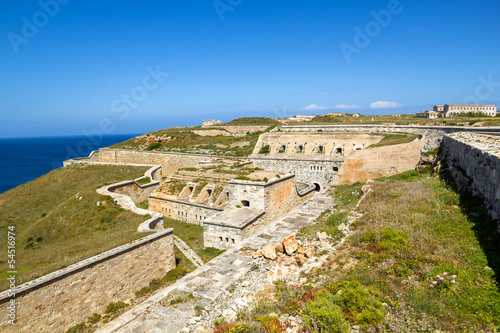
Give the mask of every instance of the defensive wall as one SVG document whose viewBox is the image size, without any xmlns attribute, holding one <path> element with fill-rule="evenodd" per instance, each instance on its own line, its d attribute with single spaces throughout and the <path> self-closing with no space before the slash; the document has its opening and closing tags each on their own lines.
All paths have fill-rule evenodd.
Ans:
<svg viewBox="0 0 500 333">
<path fill-rule="evenodd" d="M 125 301 L 133 297 L 135 292 L 147 285 L 153 278 L 161 278 L 169 271 L 175 267 L 173 229 L 164 229 L 155 233 L 100 254 L 16 287 L 15 292 L 15 298 L 10 297 L 9 290 L 0 293 L 0 315 L 3 319 L 0 328 L 1 332 L 62 332 L 78 323 L 86 321 L 88 317 L 94 313 L 104 313 L 108 304 L 112 302 Z M 6 322 L 10 311 L 8 306 L 15 299 L 15 326 Z"/>
<path fill-rule="evenodd" d="M 413 170 L 419 162 L 421 157 L 421 152 L 425 145 L 427 140 L 420 140 L 410 143 L 393 145 L 370 148 L 354 152 L 347 157 L 336 176 L 333 180 L 332 185 L 336 185 L 349 184 L 357 182 L 365 182 L 370 179 L 385 177 L 408 171 Z"/>
<path fill-rule="evenodd" d="M 373 144 L 380 142 L 385 136 L 385 134 L 377 133 L 356 133 L 334 132 L 327 132 L 313 133 L 309 132 L 301 133 L 296 132 L 292 133 L 284 132 L 272 132 L 262 134 L 259 139 L 253 152 L 254 156 L 259 153 L 259 150 L 264 146 L 269 146 L 269 155 L 279 155 L 288 157 L 303 156 L 345 156 L 356 150 L 361 150 Z"/>
<path fill-rule="evenodd" d="M 492 216 L 497 219 L 500 215 L 500 136 L 492 135 L 464 133 L 457 133 L 444 136 L 440 158 L 446 162 L 459 188 L 468 189 L 475 195 L 480 196 L 484 201 Z"/>
<path fill-rule="evenodd" d="M 316 186 L 305 187 L 301 189 L 297 188 L 294 174 L 288 174 L 283 177 L 272 179 L 267 182 L 253 182 L 234 180 L 229 182 L 229 199 L 228 206 L 224 211 L 210 217 L 203 221 L 204 233 L 204 246 L 222 249 L 230 248 L 241 241 L 290 211 L 313 196 Z"/>
<path fill-rule="evenodd" d="M 453 126 L 431 126 L 397 125 L 298 125 L 296 126 L 281 126 L 272 130 L 271 132 L 281 131 L 282 132 L 316 132 L 320 130 L 323 132 L 370 132 L 374 133 L 378 132 L 387 133 L 408 133 L 422 135 L 426 138 L 440 137 L 446 134 L 460 132 L 479 133 L 496 132 L 500 132 L 500 127 L 475 127 Z"/>
</svg>

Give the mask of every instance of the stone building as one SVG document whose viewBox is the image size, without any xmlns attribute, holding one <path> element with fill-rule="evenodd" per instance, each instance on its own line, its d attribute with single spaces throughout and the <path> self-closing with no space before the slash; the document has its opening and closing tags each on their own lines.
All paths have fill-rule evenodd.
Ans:
<svg viewBox="0 0 500 333">
<path fill-rule="evenodd" d="M 492 104 L 491 105 L 473 104 L 447 104 L 443 105 L 435 105 L 432 111 L 441 113 L 445 117 L 451 117 L 460 116 L 464 114 L 471 113 L 480 113 L 488 116 L 495 117 L 497 113 L 497 106 Z"/>
<path fill-rule="evenodd" d="M 416 116 L 424 118 L 428 118 L 433 119 L 437 118 L 441 115 L 442 117 L 442 112 L 434 111 L 423 111 L 421 112 L 416 114 Z M 436 107 L 437 106 L 433 107 L 436 108 Z"/>
<path fill-rule="evenodd" d="M 206 127 L 211 126 L 218 124 L 221 124 L 221 121 L 219 120 L 203 120 L 202 123 L 202 127 Z"/>
</svg>

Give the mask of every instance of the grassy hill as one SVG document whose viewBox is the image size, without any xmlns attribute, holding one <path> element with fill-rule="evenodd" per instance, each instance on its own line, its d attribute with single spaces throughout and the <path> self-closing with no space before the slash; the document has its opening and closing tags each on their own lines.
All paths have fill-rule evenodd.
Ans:
<svg viewBox="0 0 500 333">
<path fill-rule="evenodd" d="M 111 197 L 98 195 L 95 190 L 103 185 L 136 178 L 144 174 L 148 167 L 133 167 L 102 165 L 76 165 L 55 170 L 32 181 L 19 186 L 0 195 L 0 231 L 5 237 L 0 237 L 0 248 L 7 249 L 7 228 L 15 225 L 16 243 L 16 253 L 17 283 L 20 284 L 133 240 L 145 236 L 145 233 L 136 232 L 137 227 L 145 218 L 124 210 L 113 202 Z M 0 290 L 7 289 L 7 250 L 0 254 Z M 97 201 L 103 202 L 102 206 L 97 206 Z"/>
<path fill-rule="evenodd" d="M 372 186 L 373 192 L 367 195 L 356 210 L 363 217 L 358 217 L 353 224 L 355 231 L 344 243 L 328 254 L 327 261 L 323 266 L 302 275 L 307 282 L 292 284 L 277 283 L 275 289 L 266 292 L 258 299 L 254 309 L 238 314 L 238 322 L 219 324 L 214 331 L 220 333 L 244 327 L 246 332 L 259 332 L 272 326 L 272 332 L 284 331 L 286 327 L 275 317 L 271 317 L 268 313 L 285 314 L 304 318 L 303 331 L 346 332 L 353 327 L 365 332 L 498 332 L 500 328 L 500 293 L 499 289 L 500 257 L 500 238 L 496 230 L 496 225 L 487 214 L 480 200 L 465 193 L 457 193 L 451 183 L 425 172 L 411 172 L 376 181 Z M 361 183 L 337 188 L 332 193 L 335 199 L 335 208 L 318 219 L 317 224 L 306 227 L 298 236 L 303 239 L 312 239 L 318 230 L 327 231 L 337 242 L 342 236 L 337 229 L 340 224 L 346 222 L 349 211 L 353 210 L 361 195 Z"/>
<path fill-rule="evenodd" d="M 266 117 L 241 117 L 243 118 L 238 118 L 230 121 L 226 123 L 218 125 L 216 126 L 278 126 L 283 124 L 275 119 Z"/>
</svg>

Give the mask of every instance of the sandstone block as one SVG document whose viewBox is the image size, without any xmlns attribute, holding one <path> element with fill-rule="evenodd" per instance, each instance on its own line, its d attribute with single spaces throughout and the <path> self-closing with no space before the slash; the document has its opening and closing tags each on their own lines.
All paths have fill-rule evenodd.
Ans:
<svg viewBox="0 0 500 333">
<path fill-rule="evenodd" d="M 276 260 L 277 256 L 275 248 L 271 245 L 269 244 L 264 247 L 262 254 L 265 258 L 272 260 Z"/>
<path fill-rule="evenodd" d="M 296 251 L 298 250 L 299 246 L 297 241 L 293 235 L 291 235 L 284 238 L 282 243 L 285 250 L 286 254 L 291 255 Z"/>
<path fill-rule="evenodd" d="M 296 260 L 297 262 L 300 266 L 306 263 L 308 259 L 303 255 L 301 254 L 299 254 L 296 256 Z"/>
<path fill-rule="evenodd" d="M 282 243 L 280 243 L 276 245 L 276 250 L 280 252 L 280 253 L 284 253 L 284 248 Z"/>
<path fill-rule="evenodd" d="M 312 258 L 315 254 L 315 252 L 314 248 L 310 247 L 311 248 L 307 248 L 305 252 L 305 256 L 308 258 Z"/>
<path fill-rule="evenodd" d="M 252 254 L 252 258 L 255 259 L 262 257 L 262 253 L 259 251 L 254 252 Z"/>
<path fill-rule="evenodd" d="M 305 254 L 306 248 L 302 247 L 299 247 L 298 252 L 298 254 Z"/>
</svg>

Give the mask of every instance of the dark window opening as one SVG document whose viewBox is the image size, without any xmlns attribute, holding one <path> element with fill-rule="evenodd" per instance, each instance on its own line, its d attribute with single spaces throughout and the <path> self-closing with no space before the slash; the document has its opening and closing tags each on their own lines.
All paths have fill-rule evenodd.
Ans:
<svg viewBox="0 0 500 333">
<path fill-rule="evenodd" d="M 250 206 L 250 202 L 247 200 L 242 200 L 241 203 L 243 207 L 248 207 Z"/>
<path fill-rule="evenodd" d="M 336 172 L 338 172 L 339 168 L 338 170 L 338 167 L 333 167 L 333 171 Z"/>
<path fill-rule="evenodd" d="M 321 190 L 321 186 L 319 184 L 315 183 L 314 182 L 315 188 L 314 190 L 318 192 Z"/>
</svg>

